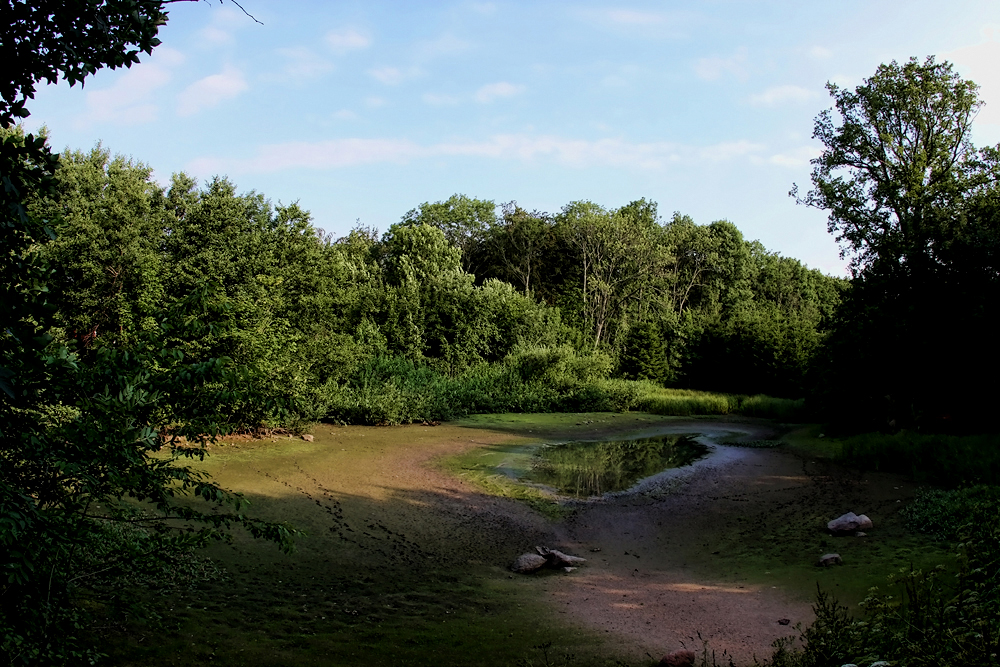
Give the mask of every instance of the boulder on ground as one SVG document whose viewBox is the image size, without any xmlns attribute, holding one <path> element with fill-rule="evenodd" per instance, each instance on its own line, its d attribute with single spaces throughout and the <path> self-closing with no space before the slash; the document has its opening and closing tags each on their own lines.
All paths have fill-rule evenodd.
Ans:
<svg viewBox="0 0 1000 667">
<path fill-rule="evenodd" d="M 568 555 L 560 551 L 539 546 L 536 546 L 536 551 L 550 563 L 554 567 L 561 567 L 574 566 L 587 561 L 584 558 Z"/>
<path fill-rule="evenodd" d="M 528 574 L 536 571 L 545 566 L 549 562 L 546 558 L 540 555 L 531 553 L 525 553 L 518 557 L 511 566 L 511 570 L 517 573 Z"/>
<path fill-rule="evenodd" d="M 861 522 L 860 517 L 852 512 L 849 512 L 841 516 L 828 522 L 827 527 L 828 531 L 835 535 L 852 535 L 856 532 L 861 529 Z"/>
<path fill-rule="evenodd" d="M 820 557 L 819 561 L 819 565 L 825 567 L 842 564 L 842 559 L 840 555 L 836 553 L 828 553 Z"/>
<path fill-rule="evenodd" d="M 873 528 L 873 524 L 870 518 L 863 514 L 857 516 L 860 523 L 859 530 L 864 531 L 869 530 Z"/>
<path fill-rule="evenodd" d="M 665 667 L 692 667 L 695 663 L 696 657 L 694 652 L 686 649 L 682 649 L 667 654 L 662 657 L 659 664 Z"/>
<path fill-rule="evenodd" d="M 314 436 L 310 434 L 305 434 L 300 437 L 305 441 L 310 442 L 314 442 Z"/>
</svg>

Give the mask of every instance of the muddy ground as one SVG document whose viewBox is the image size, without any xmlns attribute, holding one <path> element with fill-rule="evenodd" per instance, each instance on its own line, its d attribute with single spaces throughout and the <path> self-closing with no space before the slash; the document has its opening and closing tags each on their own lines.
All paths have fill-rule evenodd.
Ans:
<svg viewBox="0 0 1000 667">
<path fill-rule="evenodd" d="M 941 556 L 905 531 L 897 513 L 915 489 L 894 477 L 848 472 L 800 448 L 758 449 L 717 445 L 708 459 L 645 483 L 637 491 L 570 505 L 565 517 L 554 521 L 514 499 L 494 496 L 448 467 L 449 457 L 504 443 L 666 433 L 701 433 L 707 442 L 774 439 L 789 430 L 763 421 L 596 414 L 591 415 L 489 416 L 444 425 L 383 428 L 320 426 L 313 442 L 287 438 L 215 445 L 206 469 L 225 485 L 247 495 L 257 516 L 290 522 L 306 532 L 291 558 L 243 537 L 212 552 L 227 569 L 227 577 L 171 599 L 167 608 L 169 631 L 152 641 L 134 631 L 119 634 L 111 654 L 119 664 L 363 664 L 543 664 L 540 652 L 576 656 L 563 664 L 606 664 L 611 657 L 642 665 L 681 645 L 701 651 L 703 640 L 725 665 L 731 657 L 738 666 L 769 655 L 771 642 L 811 619 L 810 602 L 818 582 L 852 605 L 896 567 Z M 588 558 L 576 572 L 513 576 L 508 569 L 515 556 L 541 544 Z M 821 529 L 828 519 L 850 510 L 868 513 L 877 525 L 867 538 L 829 538 Z M 828 570 L 815 566 L 820 554 L 840 551 L 846 565 Z"/>
</svg>

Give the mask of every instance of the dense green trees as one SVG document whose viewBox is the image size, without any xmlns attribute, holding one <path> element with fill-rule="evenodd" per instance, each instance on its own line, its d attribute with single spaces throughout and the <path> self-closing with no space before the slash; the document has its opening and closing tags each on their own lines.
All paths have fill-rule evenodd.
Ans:
<svg viewBox="0 0 1000 667">
<path fill-rule="evenodd" d="M 975 150 L 969 139 L 970 125 L 980 104 L 975 84 L 961 79 L 948 64 L 928 60 L 886 64 L 853 92 L 830 85 L 840 123 L 828 110 L 816 119 L 815 135 L 827 148 L 814 162 L 813 188 L 802 201 L 830 212 L 830 227 L 852 259 L 853 285 L 839 312 L 820 389 L 827 404 L 838 404 L 869 427 L 972 427 L 992 409 L 992 392 L 983 391 L 984 380 L 1000 371 L 1000 355 L 992 341 L 990 312 L 998 301 L 1000 280 L 997 263 L 998 195 L 1000 172 L 996 149 Z"/>
</svg>

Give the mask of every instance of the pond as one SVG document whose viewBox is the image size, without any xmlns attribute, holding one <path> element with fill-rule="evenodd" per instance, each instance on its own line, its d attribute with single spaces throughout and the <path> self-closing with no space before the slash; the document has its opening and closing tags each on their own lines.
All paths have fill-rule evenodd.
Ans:
<svg viewBox="0 0 1000 667">
<path fill-rule="evenodd" d="M 588 498 L 610 492 L 627 490 L 643 479 L 670 468 L 685 466 L 706 455 L 710 449 L 694 440 L 697 435 L 673 433 L 646 437 L 600 441 L 575 441 L 559 444 L 540 443 L 491 446 L 476 448 L 450 459 L 447 465 L 458 474 L 477 480 L 495 493 L 500 492 L 497 483 L 505 490 L 500 494 L 525 499 L 541 500 L 546 491 L 575 498 Z"/>
<path fill-rule="evenodd" d="M 663 435 L 649 438 L 595 442 L 576 442 L 543 446 L 537 450 L 523 480 L 551 487 L 561 494 L 578 498 L 585 498 L 628 489 L 641 480 L 668 469 L 687 465 L 707 454 L 708 448 L 687 435 Z"/>
</svg>

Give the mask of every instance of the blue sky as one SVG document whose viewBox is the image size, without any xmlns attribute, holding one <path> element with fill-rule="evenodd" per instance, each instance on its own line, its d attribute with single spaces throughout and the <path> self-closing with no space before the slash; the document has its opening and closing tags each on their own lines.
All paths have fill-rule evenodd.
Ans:
<svg viewBox="0 0 1000 667">
<path fill-rule="evenodd" d="M 151 165 L 162 183 L 179 170 L 203 179 L 227 174 L 242 191 L 257 190 L 277 202 L 299 201 L 324 231 L 340 236 L 358 222 L 384 229 L 421 202 L 443 200 L 455 192 L 555 213 L 569 201 L 588 199 L 612 208 L 642 197 L 658 201 L 663 216 L 679 210 L 704 224 L 724 217 L 769 248 L 833 274 L 846 274 L 822 212 L 797 206 L 787 194 L 793 182 L 808 185 L 809 161 L 820 149 L 811 137 L 813 117 L 830 104 L 823 84 L 857 85 L 883 62 L 935 54 L 981 85 L 986 106 L 977 120 L 974 140 L 979 145 L 1000 143 L 1000 4 L 994 0 L 817 2 L 812 0 L 667 2 L 389 2 L 240 0 L 261 26 L 227 2 L 174 3 L 159 49 L 132 70 L 102 71 L 82 88 L 62 84 L 40 88 L 27 127 L 48 126 L 55 148 L 88 149 L 101 140 L 107 148 Z"/>
</svg>

